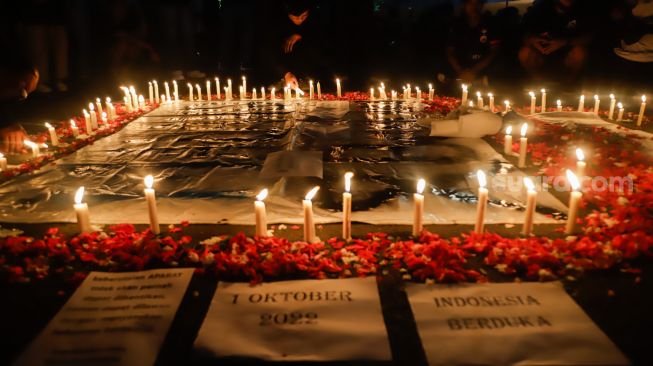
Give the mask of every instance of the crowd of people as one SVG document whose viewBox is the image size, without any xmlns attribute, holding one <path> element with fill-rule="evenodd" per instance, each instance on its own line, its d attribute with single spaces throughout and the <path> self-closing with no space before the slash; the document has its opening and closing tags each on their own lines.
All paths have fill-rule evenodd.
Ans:
<svg viewBox="0 0 653 366">
<path fill-rule="evenodd" d="M 98 0 L 22 0 L 13 11 L 5 11 L 0 16 L 0 48 L 5 56 L 0 61 L 0 97 L 3 101 L 24 98 L 33 91 L 44 93 L 68 91 L 70 87 L 91 79 L 119 82 L 157 77 L 200 79 L 215 75 L 248 75 L 254 80 L 267 83 L 297 83 L 308 78 L 333 80 L 334 76 L 346 77 L 349 87 L 365 90 L 374 79 L 437 80 L 442 91 L 461 82 L 487 84 L 496 80 L 557 80 L 568 84 L 590 75 L 600 78 L 623 77 L 650 71 L 653 64 L 653 0 L 535 0 L 523 11 L 507 1 L 500 8 L 483 0 Z"/>
</svg>

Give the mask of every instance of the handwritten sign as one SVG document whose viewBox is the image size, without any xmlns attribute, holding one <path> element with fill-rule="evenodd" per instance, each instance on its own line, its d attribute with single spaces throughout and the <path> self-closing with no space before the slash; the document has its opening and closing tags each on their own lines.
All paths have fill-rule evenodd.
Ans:
<svg viewBox="0 0 653 366">
<path fill-rule="evenodd" d="M 430 364 L 536 364 L 559 365 L 579 364 L 588 365 L 623 365 L 629 363 L 622 354 L 567 294 L 560 283 L 501 283 L 502 284 L 446 285 L 433 286 L 412 284 L 407 287 L 407 292 L 426 354 Z"/>
<path fill-rule="evenodd" d="M 268 283 L 253 287 L 245 283 L 220 283 L 207 315 L 195 343 L 195 351 L 215 357 L 240 356 L 267 360 L 308 361 L 381 360 L 391 360 L 387 334 L 382 316 L 376 281 L 373 277 L 362 279 L 310 280 Z"/>
<path fill-rule="evenodd" d="M 15 365 L 101 365 L 105 366 L 124 365 L 153 365 L 160 348 L 191 278 L 194 269 L 175 269 L 122 273 L 91 272 L 70 299 L 17 361 Z"/>
</svg>

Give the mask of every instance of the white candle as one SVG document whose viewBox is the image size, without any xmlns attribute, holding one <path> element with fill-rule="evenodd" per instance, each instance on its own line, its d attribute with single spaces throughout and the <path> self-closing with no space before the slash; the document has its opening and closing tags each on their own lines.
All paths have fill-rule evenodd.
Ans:
<svg viewBox="0 0 653 366">
<path fill-rule="evenodd" d="M 90 118 L 90 116 L 86 110 L 84 108 L 83 113 L 85 120 L 85 124 L 86 132 L 88 135 L 92 135 L 93 133 L 93 127 Z"/>
<path fill-rule="evenodd" d="M 268 237 L 267 222 L 266 207 L 264 201 L 268 194 L 268 189 L 263 189 L 256 197 L 256 201 L 254 202 L 255 208 L 255 223 L 256 227 L 255 230 L 256 236 L 261 237 Z"/>
<path fill-rule="evenodd" d="M 646 95 L 643 95 L 642 98 L 642 103 L 640 109 L 640 110 L 637 121 L 637 125 L 638 127 L 642 125 L 644 115 L 646 108 Z"/>
<path fill-rule="evenodd" d="M 189 94 L 189 101 L 192 102 L 194 98 L 193 97 L 193 86 L 189 83 L 187 83 L 188 90 Z"/>
<path fill-rule="evenodd" d="M 506 131 L 505 129 L 504 144 L 504 155 L 512 155 L 512 143 L 513 139 L 512 134 L 512 126 L 507 126 Z"/>
<path fill-rule="evenodd" d="M 94 130 L 98 128 L 97 115 L 94 109 L 94 105 L 91 103 L 89 103 L 89 110 L 90 120 Z"/>
<path fill-rule="evenodd" d="M 505 99 L 504 104 L 505 107 L 504 114 L 507 114 L 511 109 L 511 105 L 510 101 L 506 100 Z"/>
<path fill-rule="evenodd" d="M 396 91 L 394 90 L 392 90 L 391 93 L 391 99 L 392 101 L 396 101 L 397 100 L 397 96 L 398 96 Z"/>
<path fill-rule="evenodd" d="M 271 90 L 270 97 L 271 101 L 275 101 L 276 99 L 276 88 L 273 87 Z"/>
<path fill-rule="evenodd" d="M 416 98 L 418 102 L 421 101 L 422 97 L 421 90 L 419 87 L 416 87 Z"/>
<path fill-rule="evenodd" d="M 558 99 L 556 102 L 557 106 L 557 110 L 558 112 L 562 112 L 563 109 L 561 100 Z"/>
<path fill-rule="evenodd" d="M 149 100 L 150 104 L 153 104 L 154 102 L 154 92 L 152 82 L 148 82 L 148 86 Z"/>
<path fill-rule="evenodd" d="M 210 80 L 207 80 L 206 83 L 206 87 L 207 101 L 211 101 L 211 84 Z"/>
<path fill-rule="evenodd" d="M 154 95 L 155 101 L 158 105 L 160 102 L 160 97 L 158 83 L 155 79 L 153 82 L 154 90 Z"/>
<path fill-rule="evenodd" d="M 252 91 L 252 99 L 254 100 L 258 99 L 257 92 L 256 88 L 253 88 Z"/>
<path fill-rule="evenodd" d="M 216 99 L 219 100 L 221 99 L 221 94 L 220 81 L 218 77 L 215 77 L 216 91 Z"/>
<path fill-rule="evenodd" d="M 83 202 L 84 191 L 85 191 L 84 187 L 80 187 L 76 192 L 74 199 L 74 208 L 80 233 L 89 233 L 92 231 L 90 223 L 90 216 L 89 209 L 87 204 Z"/>
<path fill-rule="evenodd" d="M 343 194 L 343 226 L 342 228 L 343 232 L 342 237 L 346 240 L 351 240 L 351 224 L 352 204 L 351 183 L 351 178 L 355 175 L 351 172 L 347 172 L 344 176 L 345 182 L 345 191 Z"/>
<path fill-rule="evenodd" d="M 139 100 L 139 109 L 144 110 L 146 107 L 145 103 L 145 99 L 144 99 L 143 95 L 139 95 L 138 102 Z M 156 99 L 160 100 L 159 98 Z"/>
<path fill-rule="evenodd" d="M 108 118 L 106 112 L 103 112 L 101 116 L 101 119 L 104 126 L 107 126 L 108 122 Z"/>
<path fill-rule="evenodd" d="M 477 175 L 479 186 L 477 206 L 477 213 L 475 227 L 474 231 L 477 233 L 483 233 L 484 230 L 485 214 L 487 206 L 488 196 L 488 190 L 486 187 L 487 183 L 485 173 L 481 170 L 477 171 Z"/>
<path fill-rule="evenodd" d="M 227 82 L 227 86 L 228 100 L 231 100 L 233 98 L 233 94 L 232 83 L 231 79 L 228 79 Z"/>
<path fill-rule="evenodd" d="M 432 85 L 433 84 L 429 84 L 429 99 L 431 102 L 434 98 L 434 89 Z"/>
<path fill-rule="evenodd" d="M 586 167 L 585 156 L 583 151 L 580 147 L 575 150 L 577 158 L 577 164 L 576 172 L 577 176 L 581 179 L 585 176 L 585 171 Z"/>
<path fill-rule="evenodd" d="M 314 99 L 314 85 L 313 80 L 309 80 L 309 98 L 310 100 Z"/>
<path fill-rule="evenodd" d="M 157 235 L 160 234 L 160 230 L 158 216 L 155 191 L 153 188 L 152 189 L 154 180 L 152 175 L 147 175 L 144 179 L 145 188 L 144 193 L 148 208 L 150 224 L 150 228 L 152 232 Z"/>
<path fill-rule="evenodd" d="M 318 99 L 322 100 L 321 85 L 319 81 L 317 83 L 317 91 Z"/>
<path fill-rule="evenodd" d="M 594 114 L 597 115 L 599 114 L 600 103 L 600 99 L 598 95 L 594 95 L 594 102 L 595 100 L 594 109 Z"/>
<path fill-rule="evenodd" d="M 229 95 L 229 91 L 228 87 L 224 87 L 225 95 L 225 100 L 227 100 L 227 101 L 231 100 L 230 96 Z"/>
<path fill-rule="evenodd" d="M 372 86 L 369 90 L 370 90 L 369 95 L 369 100 L 371 101 L 375 100 L 374 89 Z"/>
<path fill-rule="evenodd" d="M 46 121 L 45 125 L 48 130 L 50 138 L 51 144 L 51 145 L 55 147 L 59 145 L 59 142 L 57 134 L 55 129 L 52 125 L 47 122 Z"/>
<path fill-rule="evenodd" d="M 3 153 L 0 152 L 0 171 L 6 171 L 7 169 L 7 160 Z"/>
<path fill-rule="evenodd" d="M 131 103 L 133 108 L 137 108 L 138 104 L 138 99 L 136 91 L 134 87 L 135 86 L 130 86 L 129 91 L 130 91 L 131 99 Z"/>
<path fill-rule="evenodd" d="M 247 81 L 245 76 L 242 76 L 242 85 L 243 91 L 247 92 Z"/>
<path fill-rule="evenodd" d="M 491 112 L 493 112 L 495 108 L 494 96 L 493 93 L 488 93 L 489 101 L 489 108 Z"/>
<path fill-rule="evenodd" d="M 477 96 L 477 104 L 478 108 L 482 108 L 484 107 L 484 103 L 483 98 L 481 92 L 477 92 L 476 94 Z"/>
<path fill-rule="evenodd" d="M 169 84 L 166 80 L 166 82 L 164 82 L 164 87 L 166 98 L 166 99 L 169 103 L 171 100 L 171 96 L 170 91 Z"/>
<path fill-rule="evenodd" d="M 129 92 L 129 89 L 125 87 L 121 87 L 121 88 L 125 94 L 124 98 L 123 99 L 125 106 L 128 112 L 131 112 L 132 107 L 131 102 L 131 96 Z"/>
<path fill-rule="evenodd" d="M 315 232 L 315 228 L 313 215 L 312 202 L 313 197 L 315 196 L 320 187 L 316 186 L 307 193 L 303 202 L 304 224 L 304 241 L 308 243 L 313 243 L 316 241 Z"/>
<path fill-rule="evenodd" d="M 32 158 L 37 158 L 40 154 L 40 150 L 39 145 L 29 140 L 24 140 L 24 145 L 31 149 L 32 154 Z"/>
<path fill-rule="evenodd" d="M 246 100 L 246 94 L 245 90 L 244 90 L 242 85 L 240 86 L 239 87 L 239 96 L 240 100 Z"/>
<path fill-rule="evenodd" d="M 530 178 L 525 177 L 523 181 L 527 189 L 527 201 L 525 215 L 524 224 L 523 228 L 522 233 L 527 236 L 531 234 L 533 226 L 533 222 L 535 213 L 537 192 L 536 192 L 534 184 Z"/>
<path fill-rule="evenodd" d="M 102 114 L 103 110 L 101 100 L 100 98 L 96 98 L 96 102 L 95 104 L 97 108 L 97 112 L 100 116 Z"/>
<path fill-rule="evenodd" d="M 179 97 L 178 84 L 176 80 L 173 80 L 173 87 L 175 100 L 178 101 L 179 99 Z"/>
<path fill-rule="evenodd" d="M 527 142 L 526 133 L 528 128 L 528 124 L 524 123 L 521 128 L 520 149 L 520 153 L 518 161 L 518 167 L 523 169 L 526 165 L 527 146 Z"/>
<path fill-rule="evenodd" d="M 201 88 L 199 84 L 196 84 L 195 87 L 196 87 L 197 95 L 197 99 L 198 101 L 202 101 L 202 93 Z"/>
<path fill-rule="evenodd" d="M 608 117 L 608 119 L 613 120 L 614 116 L 614 112 L 616 104 L 616 100 L 614 94 L 610 94 L 610 98 L 611 100 L 609 112 Z"/>
<path fill-rule="evenodd" d="M 342 97 L 341 87 L 341 83 L 339 78 L 336 79 L 337 93 L 337 97 L 340 98 Z"/>
<path fill-rule="evenodd" d="M 620 101 L 618 104 L 617 102 L 618 114 L 617 121 L 622 121 L 623 119 L 624 111 L 624 107 L 622 103 Z"/>
<path fill-rule="evenodd" d="M 541 89 L 541 111 L 542 113 L 546 112 L 547 98 L 547 94 L 545 88 Z"/>
<path fill-rule="evenodd" d="M 73 137 L 78 138 L 79 136 L 79 130 L 74 120 L 70 119 L 72 120 L 69 121 L 71 129 L 73 136 Z"/>
<path fill-rule="evenodd" d="M 115 108 L 113 105 L 110 97 L 108 97 L 105 99 L 105 103 L 107 107 L 107 109 L 109 113 L 109 119 L 112 120 L 116 118 L 116 115 Z"/>
<path fill-rule="evenodd" d="M 424 179 L 419 179 L 417 183 L 416 192 L 414 195 L 414 213 L 413 228 L 412 233 L 414 237 L 420 236 L 423 230 L 424 197 L 423 192 L 424 191 L 426 183 Z"/>
<path fill-rule="evenodd" d="M 582 197 L 582 193 L 580 191 L 580 183 L 578 179 L 572 171 L 568 170 L 566 172 L 567 178 L 572 188 L 572 191 L 570 196 L 569 205 L 568 217 L 565 229 L 565 234 L 569 235 L 574 232 L 580 202 Z"/>
<path fill-rule="evenodd" d="M 261 99 L 264 100 L 266 99 L 265 88 L 263 87 L 260 88 L 261 94 Z"/>
<path fill-rule="evenodd" d="M 583 95 L 581 95 L 579 101 L 578 112 L 584 112 L 584 108 L 585 96 Z"/>
<path fill-rule="evenodd" d="M 529 92 L 531 102 L 530 107 L 530 113 L 531 115 L 536 113 L 536 98 L 535 93 L 531 91 L 532 92 Z"/>
<path fill-rule="evenodd" d="M 462 91 L 461 106 L 465 107 L 467 105 L 468 93 L 468 88 L 466 84 L 462 84 Z"/>
</svg>

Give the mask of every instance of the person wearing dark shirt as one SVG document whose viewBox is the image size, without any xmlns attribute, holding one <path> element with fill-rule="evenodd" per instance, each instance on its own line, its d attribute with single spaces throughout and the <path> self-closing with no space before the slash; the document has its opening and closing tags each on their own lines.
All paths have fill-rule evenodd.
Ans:
<svg viewBox="0 0 653 366">
<path fill-rule="evenodd" d="M 537 79 L 541 78 L 543 68 L 561 64 L 567 78 L 573 80 L 582 69 L 587 59 L 589 38 L 587 18 L 583 18 L 576 0 L 536 0 L 524 16 L 523 23 L 525 34 L 524 43 L 519 52 L 519 61 L 526 71 L 533 77 Z"/>
<path fill-rule="evenodd" d="M 490 20 L 483 11 L 484 0 L 464 0 L 463 5 L 463 13 L 454 22 L 449 31 L 446 53 L 447 59 L 457 78 L 465 82 L 470 83 L 485 77 L 488 68 L 497 55 L 499 42 L 495 37 Z"/>
<path fill-rule="evenodd" d="M 281 43 L 280 47 L 281 55 L 280 68 L 286 85 L 290 85 L 294 88 L 298 86 L 298 79 L 309 76 L 316 77 L 324 76 L 324 58 L 320 49 L 324 46 L 321 33 L 317 25 L 316 17 L 312 15 L 313 10 L 310 0 L 286 0 L 284 4 L 285 16 L 280 27 L 280 34 Z"/>
</svg>

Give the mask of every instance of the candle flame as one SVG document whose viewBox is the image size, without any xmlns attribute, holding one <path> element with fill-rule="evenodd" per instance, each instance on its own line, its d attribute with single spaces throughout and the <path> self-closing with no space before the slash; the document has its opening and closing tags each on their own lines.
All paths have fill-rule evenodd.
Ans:
<svg viewBox="0 0 653 366">
<path fill-rule="evenodd" d="M 583 161 L 585 160 L 585 156 L 583 150 L 580 148 L 576 148 L 576 154 L 577 158 L 579 161 Z"/>
<path fill-rule="evenodd" d="M 107 105 L 108 103 L 112 103 L 110 102 L 112 101 L 110 97 L 107 97 L 106 100 Z"/>
<path fill-rule="evenodd" d="M 91 112 L 93 112 L 95 108 L 93 104 L 91 103 L 89 103 L 89 108 Z"/>
<path fill-rule="evenodd" d="M 419 179 L 417 183 L 416 191 L 418 194 L 422 194 L 424 191 L 426 183 L 424 179 Z"/>
<path fill-rule="evenodd" d="M 337 77 L 336 81 L 339 85 L 340 82 L 340 79 L 338 78 Z"/>
<path fill-rule="evenodd" d="M 0 154 L 0 158 L 4 158 L 4 155 L 1 151 Z"/>
<path fill-rule="evenodd" d="M 97 98 L 96 99 L 96 103 L 101 103 L 101 99 L 99 97 Z"/>
<path fill-rule="evenodd" d="M 521 128 L 521 136 L 524 137 L 525 137 L 528 129 L 528 124 L 526 123 L 524 123 Z"/>
<path fill-rule="evenodd" d="M 320 188 L 319 186 L 316 186 L 308 192 L 305 197 L 305 200 L 309 201 L 312 200 L 317 193 Z"/>
<path fill-rule="evenodd" d="M 616 99 L 615 98 L 614 94 L 610 94 L 610 98 L 612 99 Z"/>
<path fill-rule="evenodd" d="M 147 175 L 144 179 L 144 183 L 146 187 L 146 188 L 151 189 L 153 185 L 154 181 L 154 179 L 152 175 Z"/>
<path fill-rule="evenodd" d="M 524 184 L 526 187 L 528 191 L 535 191 L 535 186 L 533 182 L 530 178 L 526 177 L 523 180 Z"/>
<path fill-rule="evenodd" d="M 37 146 L 36 145 L 35 143 L 29 140 L 24 140 L 23 144 L 33 149 L 33 148 Z"/>
<path fill-rule="evenodd" d="M 77 127 L 75 121 L 71 119 L 70 122 L 71 127 L 75 128 Z"/>
<path fill-rule="evenodd" d="M 508 108 L 510 107 L 510 101 L 506 100 L 505 99 L 504 103 L 507 109 Z"/>
<path fill-rule="evenodd" d="M 623 109 L 623 105 L 620 101 L 617 105 L 619 109 Z"/>
<path fill-rule="evenodd" d="M 429 83 L 428 86 L 429 86 L 429 90 L 433 89 L 433 87 L 431 83 Z"/>
<path fill-rule="evenodd" d="M 512 131 L 513 127 L 511 126 L 507 126 L 506 131 L 505 129 L 505 134 L 507 135 L 511 135 L 512 133 Z"/>
<path fill-rule="evenodd" d="M 158 80 L 153 80 L 153 84 L 158 84 L 157 81 Z"/>
<path fill-rule="evenodd" d="M 599 100 L 599 96 L 598 95 L 594 95 L 594 98 L 597 102 Z"/>
<path fill-rule="evenodd" d="M 53 126 L 47 122 L 45 122 L 45 124 L 46 128 L 51 129 L 49 128 L 53 128 Z"/>
<path fill-rule="evenodd" d="M 481 170 L 478 170 L 477 173 L 477 177 L 480 189 L 481 188 L 485 188 L 487 184 L 487 181 L 485 173 Z"/>
<path fill-rule="evenodd" d="M 478 98 L 480 98 L 482 94 L 480 93 L 482 92 L 477 92 L 476 94 Z"/>
<path fill-rule="evenodd" d="M 85 193 L 85 188 L 82 186 L 78 188 L 74 197 L 74 202 L 77 204 L 81 204 L 83 200 L 83 197 Z"/>
<path fill-rule="evenodd" d="M 257 200 L 260 201 L 264 201 L 268 195 L 268 189 L 266 188 L 262 190 L 261 190 L 257 196 L 256 197 Z"/>
<path fill-rule="evenodd" d="M 139 99 L 139 102 L 143 103 L 144 102 L 144 98 L 143 95 L 140 95 L 138 99 Z"/>
<path fill-rule="evenodd" d="M 566 175 L 568 180 L 571 185 L 573 190 L 576 191 L 578 191 L 580 187 L 580 183 L 577 177 L 571 170 L 567 169 L 566 171 Z"/>
<path fill-rule="evenodd" d="M 542 88 L 541 91 L 541 93 L 546 93 L 546 89 Z"/>
<path fill-rule="evenodd" d="M 344 174 L 345 182 L 345 190 L 346 192 L 350 192 L 351 188 L 351 180 L 354 175 L 354 173 L 352 172 L 348 172 Z"/>
<path fill-rule="evenodd" d="M 561 100 L 558 99 L 557 102 L 557 106 L 561 106 L 562 104 Z"/>
<path fill-rule="evenodd" d="M 529 94 L 531 97 L 531 98 L 535 98 L 535 93 L 532 91 L 530 91 Z"/>
<path fill-rule="evenodd" d="M 474 105 L 473 101 L 470 100 L 469 103 L 469 107 L 474 107 Z"/>
<path fill-rule="evenodd" d="M 585 100 L 585 96 L 583 95 L 581 95 L 580 98 L 581 101 L 584 101 Z"/>
<path fill-rule="evenodd" d="M 305 94 L 301 89 L 297 88 L 295 88 L 295 92 L 301 95 L 304 95 Z"/>
<path fill-rule="evenodd" d="M 647 99 L 646 95 L 642 95 L 642 99 L 641 97 L 643 103 L 646 103 Z"/>
<path fill-rule="evenodd" d="M 102 112 L 101 118 L 104 120 L 105 119 L 107 119 L 107 114 L 106 112 Z"/>
<path fill-rule="evenodd" d="M 488 93 L 488 97 L 492 98 L 494 96 L 493 93 Z"/>
<path fill-rule="evenodd" d="M 468 91 L 468 88 L 466 84 L 462 84 L 462 90 L 466 92 Z"/>
</svg>

